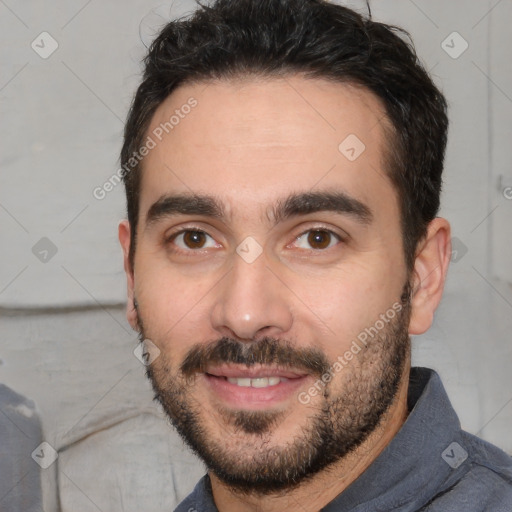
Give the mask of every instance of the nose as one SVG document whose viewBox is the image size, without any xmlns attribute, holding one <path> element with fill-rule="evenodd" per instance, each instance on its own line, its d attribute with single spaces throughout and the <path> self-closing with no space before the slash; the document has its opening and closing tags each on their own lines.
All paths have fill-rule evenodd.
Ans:
<svg viewBox="0 0 512 512">
<path fill-rule="evenodd" d="M 235 253 L 233 266 L 228 274 L 218 285 L 211 314 L 212 326 L 219 334 L 244 341 L 252 341 L 263 336 L 278 337 L 290 330 L 293 322 L 291 307 L 291 293 L 284 283 L 276 275 L 276 270 L 270 270 L 264 252 L 254 261 L 249 263 Z"/>
</svg>

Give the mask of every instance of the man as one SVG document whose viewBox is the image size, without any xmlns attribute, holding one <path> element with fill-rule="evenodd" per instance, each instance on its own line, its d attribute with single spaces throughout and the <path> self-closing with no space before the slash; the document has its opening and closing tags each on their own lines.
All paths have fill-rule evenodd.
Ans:
<svg viewBox="0 0 512 512">
<path fill-rule="evenodd" d="M 449 222 L 437 216 L 447 128 L 446 103 L 409 46 L 393 28 L 369 20 L 346 8 L 318 0 L 220 0 L 209 6 L 201 6 L 191 18 L 167 24 L 153 44 L 146 59 L 145 74 L 129 114 L 121 157 L 128 203 L 128 219 L 118 227 L 128 284 L 128 319 L 145 344 L 154 394 L 183 438 L 207 465 L 208 473 L 177 510 L 205 512 L 299 510 L 314 511 L 512 510 L 512 460 L 497 448 L 462 431 L 436 372 L 410 366 L 410 335 L 427 331 L 440 301 L 451 252 Z"/>
</svg>

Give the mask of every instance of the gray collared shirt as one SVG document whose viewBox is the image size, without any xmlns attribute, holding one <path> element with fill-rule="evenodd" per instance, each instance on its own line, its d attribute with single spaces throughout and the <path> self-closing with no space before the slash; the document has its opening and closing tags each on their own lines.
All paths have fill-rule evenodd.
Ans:
<svg viewBox="0 0 512 512">
<path fill-rule="evenodd" d="M 495 446 L 461 430 L 459 420 L 449 400 L 439 376 L 434 370 L 414 366 L 411 370 L 408 394 L 409 417 L 393 439 L 362 475 L 324 508 L 323 512 L 477 512 L 512 512 L 512 458 Z M 218 512 L 213 500 L 209 478 L 206 474 L 199 482 L 192 493 L 176 508 L 175 512 Z"/>
</svg>

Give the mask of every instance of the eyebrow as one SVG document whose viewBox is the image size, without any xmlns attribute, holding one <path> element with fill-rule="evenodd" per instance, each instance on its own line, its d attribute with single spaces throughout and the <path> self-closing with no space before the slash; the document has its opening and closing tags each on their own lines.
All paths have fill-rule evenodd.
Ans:
<svg viewBox="0 0 512 512">
<path fill-rule="evenodd" d="M 320 192 L 296 193 L 276 202 L 267 215 L 268 220 L 276 224 L 293 217 L 318 212 L 327 211 L 350 216 L 362 224 L 370 224 L 373 219 L 373 212 L 366 204 L 342 191 L 326 191 Z M 221 202 L 213 196 L 207 195 L 184 194 L 165 195 L 160 198 L 149 208 L 146 218 L 146 228 L 165 218 L 177 215 L 198 215 L 222 220 L 226 220 L 225 210 Z"/>
</svg>

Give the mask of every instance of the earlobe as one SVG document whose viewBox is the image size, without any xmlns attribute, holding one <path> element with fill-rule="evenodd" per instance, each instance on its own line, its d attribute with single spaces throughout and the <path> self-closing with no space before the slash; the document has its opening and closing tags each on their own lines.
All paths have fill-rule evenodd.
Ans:
<svg viewBox="0 0 512 512">
<path fill-rule="evenodd" d="M 451 255 L 450 225 L 446 219 L 436 218 L 429 224 L 426 237 L 419 244 L 415 261 L 412 286 L 411 317 L 409 327 L 409 334 L 421 334 L 427 331 L 432 324 L 435 312 L 441 300 Z"/>
<path fill-rule="evenodd" d="M 131 228 L 128 220 L 124 220 L 119 223 L 118 234 L 119 239 L 123 252 L 124 268 L 127 280 L 127 304 L 126 317 L 130 325 L 134 330 L 138 331 L 137 313 L 135 308 L 134 299 L 134 270 L 131 265 L 129 257 L 131 238 Z"/>
</svg>

